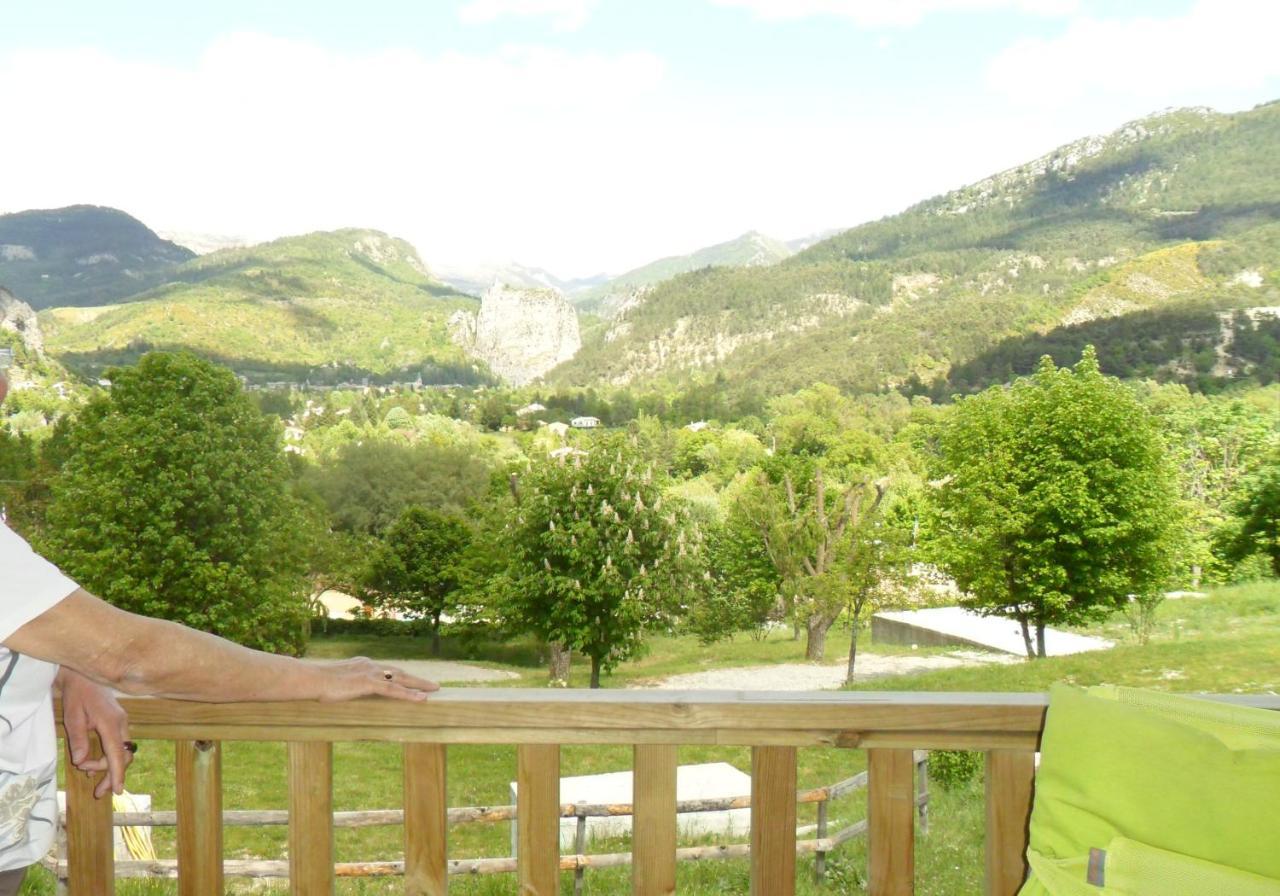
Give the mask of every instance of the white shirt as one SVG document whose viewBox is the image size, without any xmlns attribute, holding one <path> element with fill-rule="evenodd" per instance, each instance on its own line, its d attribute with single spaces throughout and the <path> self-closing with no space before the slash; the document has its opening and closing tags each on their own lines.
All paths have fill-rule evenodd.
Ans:
<svg viewBox="0 0 1280 896">
<path fill-rule="evenodd" d="M 0 645 L 0 872 L 25 867 L 37 862 L 50 848 L 56 831 L 56 784 L 57 742 L 55 737 L 51 690 L 58 666 L 8 651 Z M 35 554 L 24 540 L 0 522 L 0 642 L 75 591 L 78 586 L 47 561 Z"/>
</svg>

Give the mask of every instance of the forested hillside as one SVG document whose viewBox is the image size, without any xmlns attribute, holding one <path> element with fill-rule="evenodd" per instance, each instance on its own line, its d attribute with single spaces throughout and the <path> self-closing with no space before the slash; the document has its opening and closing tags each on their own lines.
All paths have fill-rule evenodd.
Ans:
<svg viewBox="0 0 1280 896">
<path fill-rule="evenodd" d="M 594 287 L 578 292 L 571 298 L 580 309 L 610 317 L 635 298 L 637 293 L 663 281 L 687 272 L 712 267 L 757 267 L 771 265 L 794 254 L 792 249 L 785 243 L 752 231 L 733 240 L 707 247 L 687 255 L 666 257 L 629 271 Z"/>
<path fill-rule="evenodd" d="M 37 310 L 57 305 L 74 306 L 99 305 L 119 300 L 164 282 L 174 267 L 194 257 L 193 251 L 161 238 L 134 217 L 114 209 L 83 205 L 51 210 L 31 210 L 0 216 L 0 284 Z"/>
<path fill-rule="evenodd" d="M 457 309 L 475 310 L 477 301 L 434 281 L 410 244 L 374 231 L 345 230 L 283 239 L 253 247 L 225 250 L 192 260 L 170 272 L 169 282 L 124 304 L 92 309 L 59 308 L 42 313 L 41 320 L 49 350 L 75 369 L 89 374 L 107 365 L 129 362 L 150 349 L 186 347 L 257 380 L 343 379 L 367 376 L 413 380 L 420 374 L 425 382 L 478 382 L 488 378 L 449 341 L 444 322 Z"/>
<path fill-rule="evenodd" d="M 853 392 L 894 387 L 946 390 L 953 367 L 967 365 L 966 389 L 1030 368 L 1023 361 L 1036 339 L 1077 343 L 1081 327 L 1104 328 L 1138 314 L 1133 327 L 1158 330 L 1158 338 L 1144 337 L 1141 363 L 1117 358 L 1108 339 L 1098 339 L 1102 368 L 1198 383 L 1244 372 L 1274 376 L 1275 360 L 1267 312 L 1221 317 L 1230 311 L 1280 305 L 1280 104 L 1272 104 L 1228 116 L 1205 110 L 1177 110 L 1136 121 L 1105 137 L 1085 138 L 1020 167 L 830 238 L 770 268 L 700 270 L 666 281 L 590 339 L 576 359 L 551 374 L 558 383 L 684 381 L 713 366 L 731 388 L 740 383 L 778 394 L 821 380 Z M 1187 334 L 1175 329 L 1182 314 L 1198 314 L 1201 324 Z"/>
</svg>

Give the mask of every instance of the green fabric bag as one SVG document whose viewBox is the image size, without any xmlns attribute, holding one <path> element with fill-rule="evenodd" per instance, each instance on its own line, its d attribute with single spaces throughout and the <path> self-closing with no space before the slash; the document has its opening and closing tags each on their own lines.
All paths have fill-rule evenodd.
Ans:
<svg viewBox="0 0 1280 896">
<path fill-rule="evenodd" d="M 1028 854 L 1031 874 L 1018 896 L 1280 896 L 1280 713 L 1177 695 L 1107 686 L 1081 690 L 1057 684 L 1052 688 L 1035 787 Z"/>
</svg>

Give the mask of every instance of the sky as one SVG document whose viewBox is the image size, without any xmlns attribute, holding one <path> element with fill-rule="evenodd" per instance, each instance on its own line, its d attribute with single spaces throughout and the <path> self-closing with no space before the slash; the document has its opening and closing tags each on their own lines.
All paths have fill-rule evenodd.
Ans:
<svg viewBox="0 0 1280 896">
<path fill-rule="evenodd" d="M 121 208 L 160 232 L 187 231 L 257 240 L 338 227 L 373 227 L 412 241 L 427 264 L 445 268 L 515 260 L 566 277 L 619 272 L 757 230 L 783 240 L 856 225 L 1164 108 L 1199 104 L 1232 112 L 1280 97 L 1280 3 L 1273 0 L 401 0 L 221 0 L 196 4 L 179 0 L 1 0 L 4 24 L 0 31 L 0 212 L 88 203 Z"/>
</svg>

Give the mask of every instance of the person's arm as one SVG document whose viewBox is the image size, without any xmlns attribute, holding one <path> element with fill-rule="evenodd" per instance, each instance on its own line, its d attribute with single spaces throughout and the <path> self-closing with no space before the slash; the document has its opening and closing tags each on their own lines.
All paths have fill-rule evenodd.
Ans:
<svg viewBox="0 0 1280 896">
<path fill-rule="evenodd" d="M 106 772 L 95 788 L 95 797 L 101 798 L 109 792 L 122 793 L 126 771 L 133 759 L 133 754 L 126 746 L 129 742 L 127 715 L 110 690 L 66 667 L 61 667 L 54 682 L 54 693 L 61 698 L 63 722 L 72 763 L 78 770 L 91 775 L 96 772 Z M 89 734 L 96 732 L 102 744 L 103 756 L 91 759 Z"/>
<path fill-rule="evenodd" d="M 3 641 L 9 649 L 70 668 L 124 693 L 213 702 L 306 700 L 337 701 L 372 695 L 408 700 L 422 700 L 439 686 L 388 665 L 361 658 L 325 664 L 314 664 L 252 650 L 217 637 L 170 622 L 140 616 L 120 610 L 79 589 L 15 631 Z"/>
</svg>

